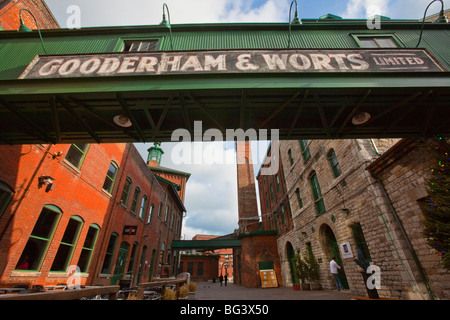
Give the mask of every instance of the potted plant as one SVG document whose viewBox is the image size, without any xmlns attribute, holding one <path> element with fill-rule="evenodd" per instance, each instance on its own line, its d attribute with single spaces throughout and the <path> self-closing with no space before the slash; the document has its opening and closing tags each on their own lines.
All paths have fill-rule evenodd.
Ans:
<svg viewBox="0 0 450 320">
<path fill-rule="evenodd" d="M 188 300 L 195 300 L 195 293 L 197 286 L 198 285 L 194 282 L 190 282 L 188 288 L 189 286 Z"/>
<path fill-rule="evenodd" d="M 162 298 L 162 300 L 176 300 L 176 295 L 175 291 L 171 288 L 166 288 L 164 291 Z"/>
<path fill-rule="evenodd" d="M 186 300 L 188 297 L 189 290 L 186 283 L 182 285 L 179 290 L 179 294 L 178 299 L 182 300 Z"/>
<path fill-rule="evenodd" d="M 309 290 L 309 284 L 307 283 L 306 282 L 308 278 L 308 267 L 305 261 L 301 258 L 300 253 L 297 253 L 294 258 L 295 264 L 295 268 L 299 279 L 301 283 L 300 285 L 302 290 Z"/>
<path fill-rule="evenodd" d="M 314 256 L 313 252 L 312 252 L 311 248 L 308 248 L 308 254 L 306 258 L 307 271 L 308 277 L 307 275 L 308 280 L 312 283 L 310 283 L 311 290 L 320 290 L 321 288 L 321 284 L 319 283 L 320 277 L 320 267 Z"/>
</svg>

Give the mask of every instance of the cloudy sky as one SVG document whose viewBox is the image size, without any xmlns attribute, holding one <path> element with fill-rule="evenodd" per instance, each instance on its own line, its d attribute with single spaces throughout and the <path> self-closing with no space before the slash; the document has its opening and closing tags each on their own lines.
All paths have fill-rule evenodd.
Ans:
<svg viewBox="0 0 450 320">
<path fill-rule="evenodd" d="M 82 27 L 142 25 L 155 25 L 161 23 L 163 2 L 168 5 L 172 24 L 198 23 L 261 22 L 288 22 L 290 0 L 126 0 L 45 0 L 62 28 L 69 27 L 73 24 L 74 4 L 79 12 L 79 21 Z M 161 165 L 192 173 L 187 186 L 185 205 L 188 211 L 183 230 L 184 239 L 190 239 L 196 234 L 213 234 L 222 235 L 230 233 L 237 227 L 237 194 L 236 165 L 225 161 L 221 164 L 202 164 L 174 163 L 172 151 L 178 145 L 173 143 L 163 143 L 164 155 Z M 421 19 L 430 0 L 322 0 L 306 1 L 298 0 L 299 18 L 317 18 L 325 14 L 330 13 L 347 18 L 363 19 L 374 14 L 378 14 L 397 19 Z M 234 145 L 230 143 L 212 143 L 208 145 L 202 144 L 204 159 L 212 153 L 220 156 L 224 159 L 234 159 Z M 254 162 L 263 157 L 268 145 L 267 141 L 252 144 Z M 136 146 L 145 160 L 147 157 L 147 150 L 152 144 L 136 144 Z M 430 7 L 428 15 L 438 12 L 441 4 L 437 2 Z M 255 175 L 259 168 L 260 161 L 255 166 Z M 446 10 L 450 6 L 447 1 Z"/>
</svg>

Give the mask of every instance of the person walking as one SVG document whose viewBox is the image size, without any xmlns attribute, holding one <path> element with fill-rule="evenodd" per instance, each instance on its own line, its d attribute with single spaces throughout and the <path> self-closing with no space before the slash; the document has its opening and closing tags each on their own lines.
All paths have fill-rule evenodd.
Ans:
<svg viewBox="0 0 450 320">
<path fill-rule="evenodd" d="M 222 284 L 224 279 L 222 273 L 219 278 L 220 285 L 222 288 Z"/>
<path fill-rule="evenodd" d="M 226 273 L 224 278 L 225 286 L 227 286 L 228 277 Z"/>
<path fill-rule="evenodd" d="M 344 290 L 343 289 L 343 287 L 339 277 L 338 270 L 342 268 L 335 262 L 336 258 L 334 256 L 330 262 L 330 272 L 334 277 L 338 291 Z"/>
</svg>

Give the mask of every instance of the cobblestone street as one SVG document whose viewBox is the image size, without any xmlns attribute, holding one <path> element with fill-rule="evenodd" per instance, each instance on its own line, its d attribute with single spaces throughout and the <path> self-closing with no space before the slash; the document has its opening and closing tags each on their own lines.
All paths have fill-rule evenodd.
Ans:
<svg viewBox="0 0 450 320">
<path fill-rule="evenodd" d="M 266 288 L 246 288 L 230 283 L 226 286 L 220 286 L 220 283 L 207 283 L 205 282 L 197 284 L 196 300 L 350 300 L 353 296 L 350 292 L 346 291 L 329 290 L 311 291 L 295 291 L 290 287 Z"/>
</svg>

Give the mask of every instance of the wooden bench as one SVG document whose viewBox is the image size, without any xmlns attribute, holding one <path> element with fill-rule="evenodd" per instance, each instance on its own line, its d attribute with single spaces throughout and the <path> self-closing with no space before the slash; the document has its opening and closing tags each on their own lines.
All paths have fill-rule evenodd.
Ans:
<svg viewBox="0 0 450 320">
<path fill-rule="evenodd" d="M 66 290 L 61 291 L 55 290 L 43 292 L 20 294 L 6 294 L 0 295 L 0 300 L 77 300 L 83 298 L 88 298 L 93 297 L 99 295 L 108 295 L 109 300 L 116 300 L 118 291 L 120 290 L 120 286 L 107 286 L 103 287 L 89 287 L 80 289 Z"/>
</svg>

